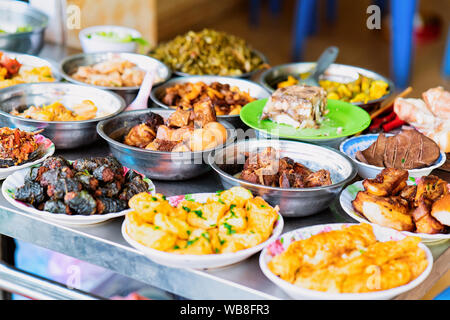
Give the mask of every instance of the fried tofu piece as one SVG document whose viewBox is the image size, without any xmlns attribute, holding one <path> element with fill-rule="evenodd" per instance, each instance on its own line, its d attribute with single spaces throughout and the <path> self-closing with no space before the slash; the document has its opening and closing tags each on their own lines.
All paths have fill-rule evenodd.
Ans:
<svg viewBox="0 0 450 320">
<path fill-rule="evenodd" d="M 178 237 L 185 240 L 188 239 L 192 231 L 192 227 L 189 226 L 186 222 L 175 217 L 173 217 L 159 213 L 154 215 L 154 225 L 160 228 L 164 231 L 173 233 Z"/>
<path fill-rule="evenodd" d="M 355 210 L 363 215 L 371 222 L 400 231 L 410 231 L 414 230 L 414 224 L 411 216 L 409 213 L 409 209 L 407 201 L 399 197 L 384 197 L 376 196 L 365 191 L 360 191 L 352 202 L 352 204 Z"/>
<path fill-rule="evenodd" d="M 161 194 L 152 195 L 148 193 L 144 192 L 136 195 L 132 197 L 129 201 L 129 207 L 136 211 L 137 215 L 146 222 L 153 223 L 153 219 L 156 213 L 169 214 L 174 210 L 167 200 L 164 200 L 163 195 Z"/>
<path fill-rule="evenodd" d="M 176 235 L 170 232 L 165 231 L 154 225 L 140 218 L 139 214 L 136 213 L 136 211 L 132 211 L 127 214 L 127 218 L 129 222 L 126 226 L 126 231 L 130 237 L 141 244 L 154 249 L 163 251 L 171 249 L 175 244 L 177 237 Z"/>
<path fill-rule="evenodd" d="M 377 175 L 375 179 L 366 179 L 362 182 L 364 187 L 367 192 L 376 196 L 385 196 L 394 195 L 399 192 L 406 186 L 406 181 L 408 177 L 408 171 L 399 169 L 387 168 L 382 170 L 380 174 Z"/>
<path fill-rule="evenodd" d="M 200 228 L 194 230 L 190 235 L 188 240 L 183 247 L 175 247 L 169 252 L 181 254 L 201 255 L 208 254 L 212 254 L 213 252 L 208 231 Z"/>
<path fill-rule="evenodd" d="M 244 207 L 245 203 L 249 200 L 253 198 L 253 197 L 252 193 L 248 190 L 242 187 L 233 187 L 229 189 L 221 192 L 215 197 L 215 198 L 219 199 L 230 207 L 233 203 L 234 204 L 238 207 Z"/>
<path fill-rule="evenodd" d="M 229 252 L 236 252 L 232 250 L 234 250 L 237 248 L 241 248 L 238 250 L 241 250 L 256 246 L 264 240 L 261 234 L 250 230 L 240 233 L 235 233 L 231 235 L 221 233 L 219 229 L 219 235 L 224 243 L 222 247 L 222 253 Z"/>
<path fill-rule="evenodd" d="M 261 234 L 264 239 L 269 238 L 273 230 L 274 225 L 278 218 L 278 213 L 276 209 L 271 207 L 265 200 L 260 197 L 256 197 L 248 200 L 247 203 L 246 208 L 248 220 L 248 228 L 256 232 Z"/>
<path fill-rule="evenodd" d="M 187 220 L 189 224 L 195 227 L 206 229 L 217 227 L 219 221 L 228 209 L 228 206 L 225 204 L 216 202 L 210 203 L 202 204 L 195 209 L 192 210 L 188 213 Z"/>
<path fill-rule="evenodd" d="M 229 211 L 220 219 L 218 224 L 220 233 L 229 233 L 233 230 L 236 232 L 244 231 L 247 227 L 247 219 L 246 209 L 237 207 L 235 205 L 231 205 Z"/>
</svg>

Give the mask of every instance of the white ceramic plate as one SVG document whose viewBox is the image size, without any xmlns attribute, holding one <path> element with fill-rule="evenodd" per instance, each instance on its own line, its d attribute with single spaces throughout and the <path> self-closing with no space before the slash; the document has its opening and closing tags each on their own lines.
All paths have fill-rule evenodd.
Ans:
<svg viewBox="0 0 450 320">
<path fill-rule="evenodd" d="M 36 142 L 40 145 L 43 144 L 44 149 L 43 150 L 43 155 L 39 159 L 16 166 L 5 168 L 0 168 L 0 181 L 6 178 L 13 173 L 17 171 L 28 167 L 33 166 L 42 162 L 47 158 L 53 155 L 55 151 L 55 146 L 51 140 L 39 134 L 35 135 Z"/>
<path fill-rule="evenodd" d="M 265 276 L 284 291 L 290 296 L 295 299 L 320 300 L 386 300 L 391 299 L 400 294 L 408 291 L 419 285 L 423 281 L 427 278 L 432 269 L 433 259 L 431 252 L 424 244 L 420 243 L 419 246 L 425 251 L 428 262 L 428 266 L 421 275 L 406 285 L 387 290 L 365 293 L 329 293 L 302 288 L 294 285 L 280 278 L 271 272 L 267 265 L 272 258 L 268 251 L 267 247 L 262 251 L 259 259 L 260 267 Z M 297 229 L 284 234 L 275 242 L 268 246 L 277 246 L 276 251 L 280 253 L 287 249 L 291 242 L 308 238 L 318 233 L 341 229 L 343 226 L 347 226 L 352 224 L 324 224 Z M 375 225 L 372 225 L 376 237 L 378 241 L 401 240 L 406 236 L 394 230 Z"/>
<path fill-rule="evenodd" d="M 281 234 L 284 224 L 283 217 L 279 214 L 278 220 L 270 238 L 258 245 L 254 247 L 231 253 L 200 255 L 187 255 L 170 253 L 150 248 L 145 246 L 134 240 L 128 235 L 127 230 L 128 219 L 125 219 L 122 225 L 122 234 L 125 240 L 132 246 L 142 253 L 151 260 L 157 263 L 171 267 L 181 268 L 207 269 L 228 266 L 244 260 L 263 249 L 267 244 L 273 242 Z M 214 195 L 214 193 L 200 193 L 183 196 L 176 196 L 168 198 L 169 202 L 173 205 L 175 205 L 186 198 L 199 202 L 205 202 L 209 197 Z"/>
<path fill-rule="evenodd" d="M 45 219 L 60 223 L 60 224 L 76 226 L 83 226 L 95 224 L 119 217 L 123 216 L 131 209 L 124 210 L 120 212 L 97 215 L 83 216 L 85 215 L 77 215 L 57 214 L 39 210 L 29 204 L 18 201 L 14 199 L 14 193 L 16 189 L 24 185 L 24 180 L 26 175 L 29 171 L 29 169 L 26 169 L 17 171 L 11 175 L 3 182 L 2 189 L 2 194 L 6 200 L 21 211 L 27 212 Z M 155 187 L 153 183 L 150 179 L 146 178 L 146 182 L 149 184 L 149 193 L 155 194 Z"/>
<path fill-rule="evenodd" d="M 343 209 L 348 215 L 354 219 L 359 222 L 363 222 L 372 224 L 373 225 L 377 225 L 372 223 L 363 216 L 358 213 L 354 209 L 352 205 L 352 201 L 356 198 L 357 193 L 364 190 L 362 183 L 362 181 L 359 181 L 346 187 L 342 192 L 340 196 L 340 203 Z M 415 233 L 406 231 L 402 231 L 403 234 L 409 236 L 417 236 L 421 238 L 423 242 L 435 242 L 450 239 L 450 234 L 433 234 Z M 409 179 L 408 184 L 409 186 L 415 183 Z"/>
<path fill-rule="evenodd" d="M 358 175 L 365 179 L 372 179 L 384 169 L 384 167 L 380 167 L 368 164 L 358 161 L 355 157 L 356 152 L 367 149 L 371 145 L 375 142 L 379 134 L 369 134 L 348 138 L 340 144 L 340 151 L 344 153 L 352 159 L 358 168 Z M 438 168 L 442 166 L 446 161 L 446 154 L 442 151 L 440 151 L 440 155 L 436 162 L 430 166 L 424 168 L 407 170 L 410 177 L 418 178 L 429 175 L 433 170 Z M 393 136 L 393 134 L 386 134 L 386 136 Z"/>
</svg>

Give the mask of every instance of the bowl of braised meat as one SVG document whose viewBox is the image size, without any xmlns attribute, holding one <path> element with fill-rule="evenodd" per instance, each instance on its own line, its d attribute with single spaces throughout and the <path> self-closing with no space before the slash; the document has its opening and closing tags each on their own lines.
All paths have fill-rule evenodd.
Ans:
<svg viewBox="0 0 450 320">
<path fill-rule="evenodd" d="M 206 160 L 210 152 L 234 141 L 236 134 L 233 126 L 226 121 L 218 120 L 210 106 L 203 107 L 199 106 L 193 110 L 184 110 L 180 107 L 176 110 L 150 109 L 125 112 L 111 119 L 100 122 L 97 127 L 98 134 L 109 144 L 112 154 L 120 160 L 124 165 L 132 167 L 150 178 L 164 180 L 183 180 L 195 177 L 204 173 L 209 170 Z"/>
<path fill-rule="evenodd" d="M 214 108 L 218 119 L 227 121 L 236 127 L 245 127 L 239 116 L 241 110 L 246 104 L 259 99 L 267 98 L 270 96 L 269 92 L 260 85 L 249 80 L 228 77 L 212 76 L 191 76 L 187 77 L 181 77 L 172 79 L 163 84 L 152 89 L 150 97 L 153 103 L 162 108 L 174 108 L 181 107 L 184 109 L 194 108 L 195 104 L 211 104 Z"/>
<path fill-rule="evenodd" d="M 215 152 L 209 156 L 208 163 L 218 174 L 224 187 L 229 188 L 233 186 L 242 186 L 250 190 L 256 195 L 263 197 L 271 206 L 279 206 L 281 214 L 286 217 L 299 217 L 311 215 L 324 210 L 347 183 L 355 177 L 357 172 L 356 167 L 346 155 L 334 149 L 301 142 L 282 140 L 252 140 L 242 140 Z"/>
<path fill-rule="evenodd" d="M 346 154 L 354 161 L 358 168 L 358 175 L 365 179 L 374 178 L 385 168 L 391 168 L 407 170 L 410 177 L 416 178 L 428 175 L 434 170 L 442 166 L 446 161 L 446 155 L 433 140 L 414 129 L 404 129 L 397 134 L 368 134 L 350 138 L 341 143 L 340 147 L 340 151 Z"/>
<path fill-rule="evenodd" d="M 65 224 L 76 225 L 87 225 L 101 222 L 124 215 L 129 209 L 128 200 L 136 194 L 143 192 L 155 193 L 152 181 L 136 171 L 123 167 L 119 161 L 111 156 L 105 157 L 83 158 L 71 161 L 59 156 L 53 156 L 48 158 L 43 162 L 28 169 L 18 171 L 7 177 L 2 186 L 2 193 L 6 200 L 22 211 L 37 215 L 43 218 Z"/>
</svg>

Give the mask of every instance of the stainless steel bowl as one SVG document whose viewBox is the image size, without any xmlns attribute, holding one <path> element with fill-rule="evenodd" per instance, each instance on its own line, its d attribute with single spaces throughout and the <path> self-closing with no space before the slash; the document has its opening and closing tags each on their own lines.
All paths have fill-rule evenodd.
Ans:
<svg viewBox="0 0 450 320">
<path fill-rule="evenodd" d="M 210 85 L 213 82 L 218 82 L 224 84 L 228 84 L 231 86 L 237 86 L 242 91 L 248 92 L 253 98 L 259 99 L 268 98 L 270 95 L 268 91 L 258 84 L 252 81 L 230 77 L 210 76 L 188 76 L 186 77 L 180 77 L 174 78 L 159 86 L 152 89 L 150 97 L 153 103 L 157 106 L 167 109 L 171 109 L 169 105 L 164 104 L 161 99 L 166 89 L 175 85 L 178 84 L 190 82 L 194 83 L 200 81 Z M 248 128 L 241 120 L 239 115 L 223 115 L 218 117 L 218 119 L 227 121 L 232 124 L 236 128 Z"/>
<path fill-rule="evenodd" d="M 54 61 L 27 54 L 3 50 L 2 52 L 9 57 L 15 59 L 22 64 L 22 68 L 31 68 L 47 66 L 51 68 L 52 73 L 52 77 L 57 81 L 61 80 L 61 76 L 58 70 L 58 66 Z"/>
<path fill-rule="evenodd" d="M 23 84 L 17 85 L 0 90 L 0 121 L 1 125 L 24 130 L 32 131 L 44 129 L 44 135 L 52 140 L 57 148 L 62 149 L 70 149 L 90 144 L 97 140 L 96 126 L 99 121 L 112 117 L 123 111 L 126 106 L 124 100 L 116 94 L 95 88 L 72 84 L 64 83 L 37 83 L 33 84 Z M 15 109 L 21 111 L 32 105 L 39 106 L 59 101 L 68 108 L 87 99 L 93 101 L 99 111 L 107 113 L 108 115 L 90 120 L 78 121 L 44 121 L 29 119 L 12 115 L 9 113 Z"/>
<path fill-rule="evenodd" d="M 98 134 L 108 143 L 112 153 L 123 165 L 132 168 L 153 179 L 166 180 L 183 180 L 195 177 L 207 172 L 210 168 L 206 163 L 208 155 L 214 150 L 222 149 L 224 145 L 219 146 L 213 149 L 196 152 L 171 152 L 155 151 L 129 146 L 121 142 L 130 129 L 136 125 L 142 123 L 142 116 L 151 112 L 157 113 L 165 119 L 175 110 L 154 109 L 150 109 L 125 112 L 113 118 L 98 123 L 97 128 Z M 228 136 L 225 145 L 232 143 L 235 140 L 236 134 L 233 126 L 227 122 L 221 120 L 219 121 L 227 130 Z"/>
<path fill-rule="evenodd" d="M 375 72 L 362 68 L 353 66 L 338 64 L 332 64 L 321 77 L 324 79 L 328 79 L 336 81 L 348 82 L 356 78 L 358 73 L 377 80 L 383 80 L 389 84 L 389 93 L 380 98 L 375 100 L 371 100 L 366 103 L 352 103 L 367 110 L 373 109 L 381 104 L 381 102 L 387 99 L 396 90 L 393 82 L 387 78 Z M 287 79 L 288 75 L 298 76 L 300 74 L 308 72 L 314 67 L 315 63 L 313 62 L 303 62 L 299 63 L 293 63 L 285 64 L 273 67 L 261 73 L 258 79 L 259 83 L 270 92 L 274 92 L 278 83 Z"/>
<path fill-rule="evenodd" d="M 17 52 L 32 54 L 38 54 L 42 49 L 44 42 L 44 33 L 48 23 L 48 16 L 44 13 L 34 8 L 23 2 L 17 1 L 0 1 L 0 28 L 10 33 L 0 34 L 0 49 Z M 14 33 L 18 27 L 23 27 L 27 26 L 31 27 L 31 31 L 27 32 Z"/>
<path fill-rule="evenodd" d="M 140 86 L 130 87 L 115 87 L 95 86 L 74 79 L 70 76 L 81 66 L 87 66 L 113 59 L 122 59 L 127 60 L 136 64 L 138 68 L 147 71 L 152 71 L 156 70 L 157 78 L 154 84 L 155 86 L 163 83 L 171 77 L 171 71 L 167 66 L 158 60 L 148 56 L 139 54 L 131 53 L 98 52 L 100 53 L 83 53 L 70 56 L 64 59 L 60 64 L 59 70 L 62 76 L 68 81 L 74 83 L 106 90 L 110 90 L 118 94 L 124 98 L 127 105 L 133 101 L 139 90 Z"/>
<path fill-rule="evenodd" d="M 340 192 L 344 186 L 356 176 L 357 172 L 356 166 L 348 156 L 336 150 L 307 143 L 283 140 L 257 140 L 253 139 L 239 141 L 223 149 L 216 151 L 209 156 L 208 163 L 218 174 L 225 189 L 235 186 L 241 186 L 251 190 L 254 195 L 258 195 L 262 197 L 273 206 L 278 205 L 283 216 L 288 217 L 301 217 L 310 215 L 320 212 L 325 209 Z M 289 157 L 315 171 L 326 168 L 330 173 L 333 184 L 328 186 L 309 188 L 289 188 L 269 187 L 244 181 L 233 175 L 242 170 L 246 152 L 259 152 L 270 146 L 280 151 L 280 157 Z"/>
<path fill-rule="evenodd" d="M 239 78 L 247 78 L 249 79 L 253 77 L 256 73 L 260 71 L 260 69 L 257 69 L 240 75 L 236 75 L 236 76 L 231 75 L 228 77 Z M 263 64 L 267 64 L 269 63 L 267 58 L 262 52 L 253 49 L 252 52 L 256 55 L 260 57 L 263 62 Z M 182 77 L 189 76 L 194 76 L 191 74 L 175 70 L 173 70 L 173 72 L 174 74 Z"/>
</svg>

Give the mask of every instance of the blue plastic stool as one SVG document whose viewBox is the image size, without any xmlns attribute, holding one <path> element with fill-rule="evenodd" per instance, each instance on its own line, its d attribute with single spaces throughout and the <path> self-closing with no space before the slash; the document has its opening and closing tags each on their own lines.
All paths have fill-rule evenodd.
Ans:
<svg viewBox="0 0 450 320">
<path fill-rule="evenodd" d="M 447 43 L 444 55 L 443 65 L 443 69 L 442 70 L 443 72 L 443 76 L 447 78 L 450 78 L 450 26 L 448 31 L 447 38 Z"/>
<path fill-rule="evenodd" d="M 449 287 L 435 297 L 433 300 L 450 300 L 450 287 Z"/>
<path fill-rule="evenodd" d="M 416 0 L 391 0 L 391 22 L 392 26 L 391 49 L 391 67 L 395 84 L 398 88 L 403 89 L 409 85 L 412 56 L 413 40 L 413 21 L 416 10 L 417 2 Z"/>
</svg>

